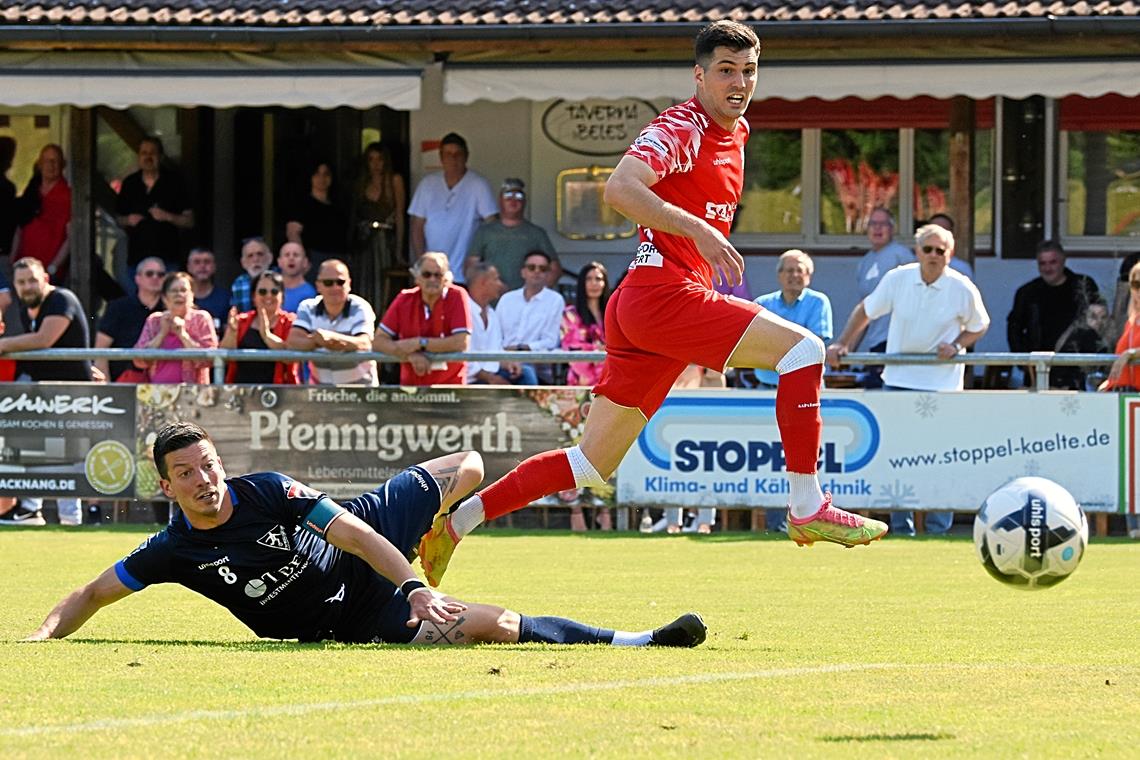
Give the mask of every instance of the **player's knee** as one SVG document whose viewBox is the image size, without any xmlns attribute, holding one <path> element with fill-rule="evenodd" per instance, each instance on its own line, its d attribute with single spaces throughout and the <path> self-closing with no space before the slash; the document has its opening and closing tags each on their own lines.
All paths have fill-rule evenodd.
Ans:
<svg viewBox="0 0 1140 760">
<path fill-rule="evenodd" d="M 823 364 L 826 358 L 826 348 L 822 340 L 814 334 L 805 334 L 779 361 L 775 366 L 776 371 L 782 374 L 818 364 Z"/>
<path fill-rule="evenodd" d="M 586 456 L 579 446 L 576 445 L 566 450 L 568 459 L 575 478 L 575 484 L 577 488 L 592 487 L 597 487 L 605 485 L 607 481 L 605 475 L 599 472 Z"/>
<path fill-rule="evenodd" d="M 518 613 L 498 606 L 492 605 L 469 605 L 467 614 L 471 622 L 468 630 L 470 638 L 475 642 L 502 643 L 514 643 L 518 641 L 520 626 L 520 617 Z"/>
</svg>

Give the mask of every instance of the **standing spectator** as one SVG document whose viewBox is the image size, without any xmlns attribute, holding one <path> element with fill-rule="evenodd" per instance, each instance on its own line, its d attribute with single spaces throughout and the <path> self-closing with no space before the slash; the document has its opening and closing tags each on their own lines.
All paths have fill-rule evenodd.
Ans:
<svg viewBox="0 0 1140 760">
<path fill-rule="evenodd" d="M 877 206 L 868 217 L 867 234 L 871 246 L 860 261 L 857 272 L 857 287 L 860 298 L 866 298 L 877 286 L 886 273 L 899 266 L 914 263 L 915 259 L 910 249 L 894 240 L 895 221 L 889 210 Z M 859 345 L 866 352 L 881 353 L 885 351 L 890 318 L 886 316 L 870 321 Z M 876 388 L 882 385 L 881 375 L 882 367 L 868 367 L 864 385 L 868 388 Z"/>
<path fill-rule="evenodd" d="M 406 235 L 407 192 L 403 177 L 394 170 L 389 149 L 375 142 L 368 145 L 364 152 L 362 168 L 353 198 L 350 219 L 352 258 L 368 267 L 372 302 L 385 307 L 390 301 L 390 294 L 387 288 L 388 277 L 407 268 Z"/>
<path fill-rule="evenodd" d="M 0 140 L 0 278 L 6 278 L 10 273 L 10 256 L 13 240 L 18 224 L 17 189 L 7 175 L 14 161 L 17 144 L 13 137 L 3 136 Z"/>
<path fill-rule="evenodd" d="M 503 294 L 504 286 L 496 266 L 480 261 L 469 265 L 469 276 L 467 289 L 470 327 L 469 351 L 500 352 L 504 350 L 502 330 L 496 311 L 491 304 Z M 467 384 L 494 384 L 537 385 L 537 380 L 531 367 L 512 362 L 468 361 L 467 366 Z"/>
<path fill-rule="evenodd" d="M 468 248 L 467 266 L 476 261 L 481 261 L 494 265 L 501 273 L 508 290 L 522 287 L 523 282 L 519 271 L 524 257 L 529 251 L 542 250 L 554 259 L 555 250 L 545 230 L 524 218 L 526 203 L 525 183 L 519 178 L 507 178 L 502 184 L 499 194 L 499 217 L 482 223 L 477 229 Z"/>
<path fill-rule="evenodd" d="M 828 363 L 835 367 L 870 319 L 892 314 L 887 340 L 887 353 L 934 353 L 942 359 L 949 359 L 961 353 L 985 334 L 990 321 L 979 292 L 969 279 L 947 266 L 954 246 L 953 234 L 938 225 L 926 225 L 917 231 L 915 252 L 918 262 L 899 267 L 889 272 L 876 289 L 855 307 L 840 338 L 827 349 Z M 963 389 L 964 365 L 956 363 L 920 365 L 893 364 L 884 368 L 883 379 L 885 388 L 928 391 L 951 391 Z M 952 525 L 953 514 L 949 512 L 928 512 L 927 518 L 928 533 L 946 533 Z M 914 536 L 913 512 L 892 512 L 890 530 Z"/>
<path fill-rule="evenodd" d="M 158 137 L 148 136 L 141 140 L 138 147 L 138 170 L 125 178 L 121 185 L 116 206 L 118 224 L 126 230 L 128 237 L 127 267 L 132 271 L 146 257 L 156 256 L 164 260 L 169 271 L 181 267 L 181 247 L 178 230 L 190 230 L 194 224 L 194 214 L 182 179 L 177 173 L 162 165 L 165 156 L 162 142 Z"/>
<path fill-rule="evenodd" d="M 295 205 L 286 224 L 286 237 L 289 242 L 302 244 L 317 268 L 327 258 L 344 258 L 348 250 L 346 239 L 348 223 L 347 214 L 334 197 L 334 177 L 331 164 L 323 159 L 317 159 L 310 164 L 309 190 Z"/>
<path fill-rule="evenodd" d="M 230 293 L 224 288 L 216 286 L 214 279 L 216 274 L 216 259 L 214 253 L 206 248 L 194 248 L 189 251 L 186 270 L 193 280 L 193 298 L 196 306 L 210 313 L 217 333 L 221 334 L 222 327 L 226 324 L 230 307 Z"/>
<path fill-rule="evenodd" d="M 283 309 L 284 287 L 282 274 L 266 270 L 256 279 L 254 290 L 255 309 L 241 314 L 231 309 L 227 331 L 218 346 L 225 349 L 284 350 L 296 315 Z M 226 383 L 253 384 L 298 384 L 300 380 L 297 362 L 228 362 L 225 378 Z"/>
<path fill-rule="evenodd" d="M 69 225 L 71 217 L 71 189 L 63 173 L 66 163 L 62 149 L 58 145 L 50 144 L 43 147 L 36 164 L 35 172 L 20 200 L 23 221 L 14 238 L 11 254 L 12 258 L 32 257 L 40 261 L 49 277 L 55 282 L 65 282 L 70 251 L 69 240 Z"/>
<path fill-rule="evenodd" d="M 546 287 L 551 258 L 545 251 L 536 250 L 526 253 L 521 271 L 524 287 L 505 293 L 500 300 L 497 309 L 503 331 L 503 339 L 506 350 L 529 351 L 550 351 L 561 346 L 561 324 L 565 302 L 560 294 Z M 534 369 L 540 383 L 550 385 L 553 381 L 553 370 L 551 364 L 542 364 Z"/>
<path fill-rule="evenodd" d="M 1065 266 L 1065 253 L 1059 242 L 1047 240 L 1039 244 L 1037 250 L 1037 265 L 1040 276 L 1020 287 L 1016 292 L 1012 309 L 1007 319 L 1007 336 L 1011 352 L 1053 351 L 1061 335 L 1092 302 L 1099 299 L 1099 291 L 1094 281 L 1088 276 L 1075 273 Z M 1066 382 L 1063 376 L 1059 378 L 1051 373 L 1051 385 Z"/>
<path fill-rule="evenodd" d="M 600 351 L 605 348 L 605 333 L 604 316 L 611 291 L 607 270 L 601 262 L 593 261 L 583 267 L 578 273 L 575 303 L 564 306 L 560 328 L 561 348 L 565 350 Z M 602 363 L 586 362 L 571 362 L 568 369 L 566 385 L 592 386 L 599 381 Z"/>
<path fill-rule="evenodd" d="M 953 234 L 955 230 L 953 218 L 947 213 L 943 212 L 939 212 L 932 215 L 924 224 L 935 224 L 944 228 Z M 950 267 L 962 274 L 972 281 L 975 279 L 973 268 L 967 260 L 958 256 L 954 256 L 950 261 Z M 919 224 L 918 227 L 924 226 Z"/>
<path fill-rule="evenodd" d="M 428 251 L 446 252 L 455 281 L 461 283 L 465 280 L 463 268 L 473 235 L 480 222 L 492 220 L 497 211 L 494 195 L 487 180 L 477 173 L 467 168 L 468 148 L 465 139 L 456 133 L 448 133 L 441 141 L 439 151 L 443 171 L 426 175 L 416 189 L 409 208 L 412 254 L 417 257 Z"/>
<path fill-rule="evenodd" d="M 97 330 L 94 348 L 133 348 L 148 318 L 162 309 L 161 297 L 163 280 L 166 275 L 165 263 L 160 257 L 149 257 L 139 262 L 134 274 L 135 294 L 124 296 L 108 304 Z M 146 382 L 145 373 L 135 368 L 130 360 L 110 362 L 106 359 L 97 359 L 94 364 L 108 380 L 115 382 Z"/>
<path fill-rule="evenodd" d="M 780 317 L 798 325 L 805 327 L 826 343 L 834 336 L 831 304 L 827 295 L 809 287 L 814 271 L 814 263 L 809 255 L 799 249 L 791 249 L 782 253 L 777 262 L 777 279 L 781 289 L 756 298 L 754 302 Z M 786 533 L 786 510 L 779 508 L 766 509 L 766 527 L 770 532 Z M 764 388 L 776 389 L 779 381 L 778 373 L 770 369 L 755 369 L 754 374 L 757 383 Z M 748 371 L 742 371 L 739 376 L 747 387 Z"/>
<path fill-rule="evenodd" d="M 252 303 L 251 288 L 253 280 L 263 272 L 270 268 L 273 260 L 272 253 L 264 238 L 259 235 L 242 240 L 240 264 L 244 271 L 232 283 L 230 296 L 231 306 L 241 312 L 249 311 L 253 308 Z"/>
<path fill-rule="evenodd" d="M 88 348 L 89 334 L 87 317 L 77 297 L 68 289 L 52 286 L 40 260 L 28 256 L 16 261 L 13 268 L 15 285 L 19 301 L 19 311 L 24 333 L 13 337 L 0 337 L 0 354 L 54 348 Z M 17 380 L 25 382 L 104 380 L 102 374 L 93 369 L 89 361 L 52 360 L 48 361 L 19 361 L 16 366 Z M 4 515 L 4 521 L 30 525 L 42 524 L 42 498 L 23 498 L 22 503 Z M 64 525 L 82 525 L 81 500 L 73 498 L 57 499 L 60 523 Z"/>
<path fill-rule="evenodd" d="M 388 309 L 375 334 L 372 350 L 406 359 L 400 368 L 400 384 L 408 385 L 466 384 L 466 362 L 434 362 L 427 357 L 427 353 L 465 352 L 468 348 L 470 331 L 466 293 L 462 287 L 454 286 L 451 280 L 448 257 L 440 252 L 429 252 L 420 256 L 412 268 L 416 286 L 401 292 Z"/>
<path fill-rule="evenodd" d="M 287 242 L 281 246 L 278 254 L 277 265 L 281 273 L 284 290 L 284 298 L 282 308 L 287 312 L 296 313 L 301 301 L 317 296 L 316 287 L 305 278 L 310 270 L 311 264 L 305 249 L 301 244 L 293 242 Z"/>
<path fill-rule="evenodd" d="M 163 311 L 149 316 L 135 345 L 138 349 L 208 349 L 217 347 L 219 341 L 209 312 L 195 308 L 193 293 L 193 280 L 186 272 L 172 272 L 163 279 L 162 288 Z M 211 361 L 197 360 L 161 360 L 150 362 L 135 359 L 136 367 L 145 371 L 149 382 L 159 384 L 209 384 Z"/>
<path fill-rule="evenodd" d="M 337 259 L 328 259 L 319 268 L 316 285 L 319 295 L 301 303 L 287 340 L 287 347 L 291 350 L 345 353 L 371 351 L 375 323 L 375 315 L 370 303 L 351 292 L 352 281 L 347 264 Z M 317 384 L 336 385 L 352 384 L 374 386 L 378 384 L 375 360 L 369 359 L 353 365 L 326 363 L 315 360 L 309 363 L 312 382 Z"/>
</svg>

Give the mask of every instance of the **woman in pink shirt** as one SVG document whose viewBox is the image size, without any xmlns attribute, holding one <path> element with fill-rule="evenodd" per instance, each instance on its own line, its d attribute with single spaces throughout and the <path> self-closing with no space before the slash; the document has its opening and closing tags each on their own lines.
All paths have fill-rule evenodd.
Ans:
<svg viewBox="0 0 1140 760">
<path fill-rule="evenodd" d="M 211 315 L 204 310 L 194 308 L 192 280 L 186 272 L 174 272 L 167 275 L 163 282 L 162 297 L 165 310 L 149 315 L 134 348 L 194 349 L 218 347 L 218 340 Z M 163 384 L 209 384 L 211 360 L 165 360 L 150 362 L 135 359 L 135 365 L 147 372 L 148 382 Z"/>
</svg>

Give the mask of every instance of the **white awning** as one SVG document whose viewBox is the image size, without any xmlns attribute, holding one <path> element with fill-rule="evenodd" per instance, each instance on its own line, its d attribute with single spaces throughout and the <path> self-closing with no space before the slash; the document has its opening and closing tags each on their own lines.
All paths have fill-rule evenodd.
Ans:
<svg viewBox="0 0 1140 760">
<path fill-rule="evenodd" d="M 208 106 L 220 108 L 243 106 L 271 106 L 331 108 L 346 106 L 362 109 L 382 105 L 401 110 L 419 109 L 422 66 L 381 57 L 354 53 L 282 54 L 267 55 L 224 52 L 184 53 L 128 52 L 6 52 L 0 53 L 0 104 L 8 106 L 42 105 L 107 106 L 120 109 L 132 106 Z"/>
<path fill-rule="evenodd" d="M 903 99 L 919 96 L 946 98 L 961 95 L 982 99 L 997 96 L 1020 98 L 1036 95 L 1059 97 L 1070 95 L 1094 97 L 1110 93 L 1132 96 L 1140 95 L 1140 61 L 1068 61 L 1052 60 L 1027 62 L 986 61 L 953 63 L 909 61 L 886 64 L 839 61 L 804 64 L 790 64 L 762 61 L 756 97 L 798 100 L 810 97 L 832 100 L 853 96 L 870 99 L 889 95 Z M 445 67 L 444 100 L 450 104 L 466 104 L 481 100 L 504 102 L 516 99 L 543 101 L 555 98 L 578 100 L 592 98 L 615 99 L 626 97 L 687 99 L 694 90 L 692 66 L 589 65 L 573 66 L 488 66 L 456 64 Z"/>
</svg>

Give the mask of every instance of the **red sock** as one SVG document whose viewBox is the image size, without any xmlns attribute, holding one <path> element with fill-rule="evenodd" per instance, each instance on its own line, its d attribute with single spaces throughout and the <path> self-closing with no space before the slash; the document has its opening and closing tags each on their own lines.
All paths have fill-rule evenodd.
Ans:
<svg viewBox="0 0 1140 760">
<path fill-rule="evenodd" d="M 784 449 L 787 471 L 805 474 L 816 473 L 822 435 L 822 421 L 820 411 L 820 392 L 823 364 L 815 364 L 780 375 L 777 389 L 776 406 L 776 416 Z"/>
<path fill-rule="evenodd" d="M 514 469 L 479 493 L 483 505 L 485 520 L 491 520 L 519 509 L 547 495 L 575 487 L 575 479 L 565 449 L 559 449 L 542 453 L 524 460 Z"/>
</svg>

